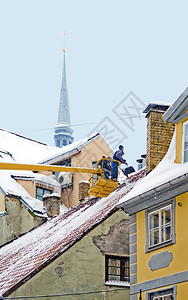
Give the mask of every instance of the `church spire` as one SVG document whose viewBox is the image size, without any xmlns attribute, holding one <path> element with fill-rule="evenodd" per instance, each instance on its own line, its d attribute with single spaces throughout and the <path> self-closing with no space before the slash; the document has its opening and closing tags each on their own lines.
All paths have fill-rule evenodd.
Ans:
<svg viewBox="0 0 188 300">
<path fill-rule="evenodd" d="M 58 118 L 58 122 L 55 128 L 55 133 L 54 137 L 55 141 L 55 145 L 58 147 L 62 147 L 72 143 L 74 139 L 72 136 L 73 132 L 73 130 L 71 126 L 70 117 L 70 112 L 68 94 L 67 84 L 66 75 L 66 70 L 65 49 L 63 49 L 64 56 L 64 60 L 62 78 L 59 107 Z"/>
<path fill-rule="evenodd" d="M 66 66 L 65 53 L 65 49 L 63 49 L 64 55 L 64 64 L 63 69 L 62 80 L 60 96 L 59 110 L 58 117 L 58 124 L 63 123 L 65 123 L 70 124 L 70 111 L 69 106 L 68 91 L 67 87 L 66 72 Z"/>
</svg>

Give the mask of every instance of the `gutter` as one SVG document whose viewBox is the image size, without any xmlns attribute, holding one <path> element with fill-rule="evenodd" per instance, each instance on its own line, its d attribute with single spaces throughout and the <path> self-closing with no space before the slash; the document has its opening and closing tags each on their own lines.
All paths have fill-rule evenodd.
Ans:
<svg viewBox="0 0 188 300">
<path fill-rule="evenodd" d="M 185 192 L 188 192 L 188 173 L 186 173 L 174 179 L 170 180 L 165 183 L 161 185 L 151 189 L 145 192 L 127 200 L 126 201 L 116 206 L 119 208 L 123 208 L 126 213 L 132 214 L 159 203 L 169 199 L 177 196 Z"/>
</svg>

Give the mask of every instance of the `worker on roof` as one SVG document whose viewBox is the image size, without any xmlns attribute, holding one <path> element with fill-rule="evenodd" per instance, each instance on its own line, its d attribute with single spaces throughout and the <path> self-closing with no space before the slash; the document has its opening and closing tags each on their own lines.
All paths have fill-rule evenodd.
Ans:
<svg viewBox="0 0 188 300">
<path fill-rule="evenodd" d="M 124 147 L 121 145 L 119 145 L 119 150 L 116 151 L 113 156 L 113 160 L 114 160 L 118 161 L 127 165 L 127 163 L 125 159 L 123 159 L 124 151 Z M 118 162 L 112 161 L 111 160 L 111 165 L 112 169 L 111 174 L 111 179 L 113 180 L 117 180 L 118 174 Z"/>
<path fill-rule="evenodd" d="M 104 172 L 104 177 L 105 179 L 109 179 L 110 175 L 111 169 L 110 161 L 104 156 L 101 157 L 103 158 L 99 161 L 98 165 L 101 169 L 102 167 L 102 171 Z"/>
</svg>

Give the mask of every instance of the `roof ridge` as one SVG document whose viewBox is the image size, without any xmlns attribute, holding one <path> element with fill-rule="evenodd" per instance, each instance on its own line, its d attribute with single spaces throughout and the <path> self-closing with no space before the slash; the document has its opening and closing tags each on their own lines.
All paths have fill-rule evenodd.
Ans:
<svg viewBox="0 0 188 300">
<path fill-rule="evenodd" d="M 47 146 L 51 146 L 43 142 L 38 141 L 28 137 L 26 137 L 17 133 L 12 132 L 12 131 L 0 128 L 1 131 L 4 131 L 19 137 L 22 138 L 29 140 L 33 142 Z"/>
</svg>

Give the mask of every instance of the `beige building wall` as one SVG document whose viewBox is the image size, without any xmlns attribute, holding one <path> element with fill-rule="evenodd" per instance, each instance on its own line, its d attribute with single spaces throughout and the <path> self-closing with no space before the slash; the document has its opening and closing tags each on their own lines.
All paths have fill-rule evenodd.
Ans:
<svg viewBox="0 0 188 300">
<path fill-rule="evenodd" d="M 22 186 L 23 186 L 24 189 L 29 193 L 31 197 L 35 198 L 36 196 L 36 190 L 32 181 L 30 180 L 15 180 Z"/>
<path fill-rule="evenodd" d="M 67 296 L 61 298 L 68 300 L 130 300 L 129 287 L 125 288 L 118 286 L 105 286 L 105 253 L 121 255 L 127 256 L 129 247 L 128 240 L 128 216 L 121 210 L 119 210 L 91 231 L 75 244 L 52 262 L 28 281 L 21 286 L 9 296 L 12 297 L 42 295 L 50 295 L 83 292 L 107 290 L 110 292 L 108 293 L 99 293 L 84 295 Z M 62 297 L 49 297 L 48 299 L 58 300 Z M 116 291 L 111 291 L 115 289 L 119 289 Z"/>
<path fill-rule="evenodd" d="M 113 156 L 113 154 L 109 147 L 101 137 L 100 137 L 88 144 L 82 148 L 81 152 L 71 157 L 71 166 L 74 167 L 81 167 L 92 168 L 92 162 L 100 160 L 103 155 L 111 157 Z M 73 187 L 72 194 L 71 192 L 71 188 L 65 189 L 62 192 L 62 198 L 63 204 L 65 204 L 68 208 L 69 206 L 69 202 L 71 207 L 75 205 L 79 202 L 79 182 L 83 180 L 89 180 L 91 174 L 73 173 Z M 70 195 L 71 194 L 71 195 L 69 201 L 68 200 L 68 195 Z"/>
</svg>

